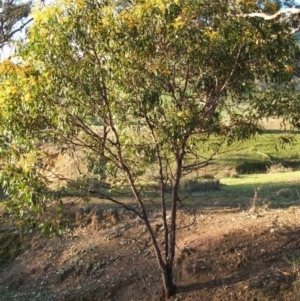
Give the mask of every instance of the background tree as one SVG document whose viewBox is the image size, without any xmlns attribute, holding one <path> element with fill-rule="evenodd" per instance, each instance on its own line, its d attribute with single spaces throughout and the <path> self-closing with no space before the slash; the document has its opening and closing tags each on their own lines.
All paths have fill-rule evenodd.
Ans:
<svg viewBox="0 0 300 301">
<path fill-rule="evenodd" d="M 31 226 L 45 227 L 41 215 L 53 198 L 62 201 L 63 192 L 50 190 L 48 180 L 43 172 L 43 159 L 45 155 L 39 147 L 42 141 L 53 142 L 60 150 L 79 151 L 84 152 L 89 161 L 90 170 L 99 184 L 91 188 L 89 181 L 75 182 L 78 194 L 85 197 L 96 196 L 107 199 L 133 212 L 143 220 L 151 238 L 162 276 L 164 292 L 167 298 L 175 292 L 173 273 L 175 255 L 177 206 L 181 201 L 180 182 L 185 170 L 195 168 L 208 158 L 203 158 L 203 148 L 212 136 L 229 143 L 237 139 L 246 139 L 261 130 L 260 121 L 262 117 L 277 115 L 286 117 L 293 125 L 298 126 L 299 107 L 298 97 L 291 83 L 293 76 L 293 65 L 296 43 L 287 24 L 276 20 L 266 21 L 261 18 L 248 18 L 241 15 L 252 11 L 253 1 L 163 0 L 135 1 L 128 7 L 117 12 L 112 5 L 93 0 L 75 1 L 66 0 L 33 12 L 34 22 L 28 32 L 26 43 L 18 50 L 18 64 L 9 62 L 2 63 L 0 92 L 2 145 L 1 154 L 3 159 L 2 184 L 9 196 L 8 209 L 25 220 L 28 216 Z M 149 218 L 143 175 L 150 168 L 157 173 L 164 238 L 163 248 L 159 243 L 154 229 Z M 116 196 L 125 184 L 130 186 L 131 195 L 138 207 L 126 203 Z M 269 13 L 272 1 L 259 1 L 260 9 Z M 263 82 L 266 88 L 259 92 L 257 81 Z M 171 187 L 170 203 L 166 191 L 167 185 Z M 166 215 L 170 209 L 170 220 Z M 293 98 L 285 99 L 293 93 Z M 107 184 L 112 185 L 108 191 Z"/>
<path fill-rule="evenodd" d="M 23 30 L 32 20 L 30 17 L 30 13 L 32 5 L 32 1 L 5 0 L 0 2 L 0 9 L 1 7 L 0 16 L 0 47 L 2 48 L 9 42 L 10 42 L 15 35 Z"/>
</svg>

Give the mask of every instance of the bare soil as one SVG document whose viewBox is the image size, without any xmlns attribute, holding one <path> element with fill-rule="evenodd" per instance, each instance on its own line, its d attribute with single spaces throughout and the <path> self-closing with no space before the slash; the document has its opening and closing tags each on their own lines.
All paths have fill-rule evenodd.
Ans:
<svg viewBox="0 0 300 301">
<path fill-rule="evenodd" d="M 9 260 L 0 267 L 0 300 L 45 300 L 66 301 L 101 300 L 110 301 L 161 300 L 162 293 L 160 274 L 149 237 L 142 222 L 123 210 L 104 207 L 99 202 L 83 206 L 72 200 L 68 200 L 65 211 L 74 218 L 76 225 L 75 229 L 61 238 L 48 239 L 36 233 L 25 234 L 13 229 L 7 216 L 1 214 L 0 234 L 9 237 L 13 235 L 22 239 L 15 240 L 20 252 L 15 259 Z M 180 225 L 187 225 L 178 230 L 175 273 L 178 294 L 170 300 L 184 301 L 205 300 L 249 300 L 253 301 L 274 300 L 300 300 L 300 210 L 297 206 L 284 209 L 257 210 L 251 214 L 247 211 L 221 208 L 208 213 L 199 211 L 194 217 L 180 210 L 178 220 Z M 161 231 L 158 211 L 153 210 L 150 216 L 160 236 Z M 13 243 L 10 239 L 9 246 L 13 248 Z"/>
</svg>

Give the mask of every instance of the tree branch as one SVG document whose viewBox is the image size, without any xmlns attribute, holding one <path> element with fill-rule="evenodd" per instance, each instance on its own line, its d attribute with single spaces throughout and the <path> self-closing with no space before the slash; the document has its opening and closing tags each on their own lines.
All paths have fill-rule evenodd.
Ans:
<svg viewBox="0 0 300 301">
<path fill-rule="evenodd" d="M 280 22 L 286 22 L 292 17 L 295 15 L 299 15 L 300 13 L 300 9 L 296 8 L 285 8 L 287 9 L 283 9 L 272 15 L 264 14 L 266 13 L 255 13 L 243 14 L 239 14 L 236 16 L 245 17 L 258 17 L 268 21 L 268 20 L 272 20 L 278 17 L 279 16 L 286 14 L 289 15 L 286 17 L 281 19 Z M 294 27 L 296 28 L 290 27 L 291 33 L 293 34 L 299 31 L 300 29 L 299 27 Z"/>
<path fill-rule="evenodd" d="M 268 15 L 264 13 L 254 13 L 244 14 L 240 14 L 237 16 L 246 17 L 259 17 L 264 19 L 265 20 L 270 20 L 274 19 L 279 16 L 283 14 L 292 14 L 292 15 L 296 14 L 300 14 L 300 9 L 294 8 L 285 8 L 287 9 L 283 9 L 272 15 Z"/>
</svg>

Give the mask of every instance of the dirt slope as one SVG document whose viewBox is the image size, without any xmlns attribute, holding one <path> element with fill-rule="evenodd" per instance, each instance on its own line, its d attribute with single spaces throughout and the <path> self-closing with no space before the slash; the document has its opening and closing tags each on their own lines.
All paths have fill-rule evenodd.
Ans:
<svg viewBox="0 0 300 301">
<path fill-rule="evenodd" d="M 121 210 L 109 208 L 104 209 L 99 202 L 83 207 L 70 200 L 68 204 L 68 211 L 76 220 L 76 229 L 62 238 L 47 239 L 37 234 L 27 234 L 19 245 L 20 253 L 16 258 L 1 266 L 0 277 L 0 300 L 63 300 L 67 301 L 100 300 L 110 301 L 160 300 L 161 296 L 160 275 L 149 238 L 141 221 Z M 276 300 L 300 300 L 300 278 L 299 274 L 300 252 L 300 211 L 298 206 L 286 209 L 266 210 L 250 214 L 245 211 L 229 211 L 222 209 L 208 214 L 199 211 L 196 216 L 196 221 L 191 226 L 178 230 L 176 273 L 176 282 L 178 286 L 178 293 L 172 300 L 192 301 L 197 300 L 247 300 L 251 301 Z M 20 235 L 18 231 L 13 232 L 8 230 L 10 223 L 2 213 L 0 235 Z M 189 224 L 193 217 L 181 211 L 178 219 L 183 224 Z M 160 232 L 160 222 L 158 213 L 153 211 L 151 218 Z"/>
</svg>

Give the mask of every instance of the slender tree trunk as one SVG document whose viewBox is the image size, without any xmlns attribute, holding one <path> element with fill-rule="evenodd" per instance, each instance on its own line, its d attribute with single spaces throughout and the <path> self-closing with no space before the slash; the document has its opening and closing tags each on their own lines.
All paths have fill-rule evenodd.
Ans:
<svg viewBox="0 0 300 301">
<path fill-rule="evenodd" d="M 173 265 L 169 265 L 167 264 L 164 268 L 162 275 L 163 284 L 164 296 L 166 300 L 170 298 L 171 296 L 175 295 L 176 291 L 176 287 L 173 282 Z"/>
<path fill-rule="evenodd" d="M 177 203 L 179 199 L 178 193 L 179 189 L 179 183 L 181 178 L 182 162 L 184 154 L 182 151 L 181 155 L 177 154 L 176 159 L 176 163 L 177 165 L 175 179 L 173 186 L 172 197 L 171 220 L 169 236 L 170 241 L 169 246 L 169 250 L 168 255 L 166 259 L 166 264 L 164 268 L 162 278 L 163 278 L 163 282 L 165 298 L 167 299 L 176 293 L 176 287 L 173 280 L 173 273 L 175 254 L 176 230 L 176 221 L 177 207 Z"/>
</svg>

